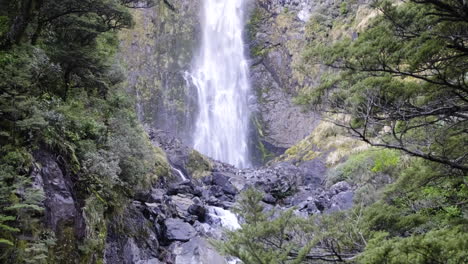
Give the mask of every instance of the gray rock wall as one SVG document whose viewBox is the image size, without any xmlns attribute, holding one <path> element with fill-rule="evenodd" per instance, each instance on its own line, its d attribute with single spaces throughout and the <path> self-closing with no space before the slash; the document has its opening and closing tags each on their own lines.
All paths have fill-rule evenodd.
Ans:
<svg viewBox="0 0 468 264">
<path fill-rule="evenodd" d="M 200 0 L 172 0 L 173 10 L 162 4 L 150 9 L 138 9 L 133 11 L 135 23 L 134 28 L 124 31 L 120 35 L 120 51 L 119 56 L 121 64 L 125 71 L 126 83 L 129 92 L 134 94 L 137 100 L 136 107 L 139 118 L 144 123 L 156 128 L 165 130 L 187 142 L 190 138 L 190 127 L 192 122 L 196 98 L 187 86 L 183 73 L 189 70 L 195 48 L 198 42 L 199 34 L 199 22 L 198 15 Z"/>
<path fill-rule="evenodd" d="M 333 71 L 322 66 L 304 60 L 308 48 L 315 43 L 327 44 L 346 37 L 355 38 L 372 13 L 368 7 L 369 0 L 348 1 L 344 0 L 256 0 L 252 8 L 250 19 L 247 28 L 247 37 L 252 59 L 251 69 L 253 86 L 257 95 L 258 102 L 256 108 L 256 126 L 260 141 L 265 147 L 272 146 L 282 149 L 291 147 L 312 133 L 319 123 L 319 115 L 296 104 L 295 99 L 303 93 L 307 94 L 319 85 L 322 76 Z"/>
<path fill-rule="evenodd" d="M 246 43 L 250 50 L 251 64 L 251 81 L 255 100 L 251 100 L 252 117 L 251 149 L 255 159 L 254 163 L 260 164 L 280 154 L 310 134 L 318 124 L 319 116 L 312 111 L 307 111 L 293 102 L 296 96 L 317 86 L 321 77 L 327 70 L 321 66 L 303 64 L 304 52 L 311 41 L 331 41 L 344 37 L 356 36 L 359 23 L 367 14 L 362 8 L 370 0 L 345 1 L 341 0 L 253 0 L 250 3 L 250 14 L 246 28 Z M 134 10 L 136 23 L 135 28 L 122 33 L 120 59 L 126 71 L 128 89 L 137 96 L 137 109 L 141 120 L 152 127 L 164 130 L 189 145 L 196 111 L 196 95 L 194 89 L 189 88 L 184 78 L 184 73 L 190 69 L 192 60 L 199 43 L 199 18 L 200 0 L 172 0 L 176 12 L 162 5 L 152 9 Z"/>
</svg>

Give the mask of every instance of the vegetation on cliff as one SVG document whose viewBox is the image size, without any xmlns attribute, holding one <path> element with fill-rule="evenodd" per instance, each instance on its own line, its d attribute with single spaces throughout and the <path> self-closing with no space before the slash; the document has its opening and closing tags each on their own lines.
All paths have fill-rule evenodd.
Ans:
<svg viewBox="0 0 468 264">
<path fill-rule="evenodd" d="M 118 46 L 116 31 L 133 26 L 132 18 L 127 8 L 154 5 L 151 1 L 114 0 L 82 1 L 25 0 L 21 1 L 1 1 L 0 6 L 0 225 L 0 263 L 71 263 L 70 257 L 75 256 L 74 262 L 91 263 L 101 263 L 106 229 L 105 217 L 119 210 L 129 196 L 150 186 L 158 176 L 164 176 L 170 172 L 164 154 L 152 146 L 136 118 L 133 103 L 120 85 L 123 78 L 113 58 Z M 83 238 L 79 239 L 72 223 L 64 223 L 59 232 L 55 234 L 44 220 L 44 196 L 41 186 L 31 175 L 40 170 L 42 165 L 36 159 L 38 151 L 45 151 L 52 154 L 62 170 L 73 182 L 77 202 L 82 209 L 88 230 Z"/>
<path fill-rule="evenodd" d="M 467 130 L 468 90 L 467 81 L 468 59 L 468 7 L 465 1 L 450 1 L 415 0 L 398 3 L 383 0 L 374 2 L 375 16 L 351 39 L 342 37 L 337 40 L 318 19 L 312 22 L 323 29 L 310 38 L 309 47 L 305 54 L 305 70 L 319 64 L 330 66 L 329 74 L 324 74 L 320 85 L 312 89 L 303 90 L 297 98 L 298 102 L 321 111 L 329 122 L 333 123 L 339 128 L 333 128 L 323 122 L 310 136 L 291 148 L 279 159 L 299 163 L 322 156 L 328 168 L 327 185 L 345 180 L 353 184 L 357 190 L 352 210 L 312 216 L 308 220 L 295 216 L 289 211 L 274 215 L 266 213 L 261 205 L 262 194 L 249 190 L 239 202 L 239 214 L 246 220 L 241 231 L 228 231 L 226 241 L 216 244 L 223 252 L 237 257 L 246 263 L 324 263 L 328 262 L 373 263 L 468 263 L 468 225 Z M 351 15 L 346 5 L 342 5 L 341 15 Z"/>
</svg>

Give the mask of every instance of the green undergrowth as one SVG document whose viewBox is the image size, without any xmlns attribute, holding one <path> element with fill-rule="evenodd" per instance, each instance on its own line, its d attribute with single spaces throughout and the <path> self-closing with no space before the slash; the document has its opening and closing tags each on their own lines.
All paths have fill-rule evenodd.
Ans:
<svg viewBox="0 0 468 264">
<path fill-rule="evenodd" d="M 350 157 L 342 166 L 335 169 L 344 173 L 360 187 L 373 185 L 374 190 L 364 196 L 362 190 L 357 189 L 353 207 L 349 210 L 313 215 L 306 218 L 293 214 L 291 210 L 278 212 L 264 209 L 263 194 L 250 188 L 243 193 L 234 210 L 246 221 L 242 224 L 242 229 L 235 231 L 226 230 L 224 239 L 212 242 L 222 253 L 240 258 L 245 263 L 317 263 L 340 262 L 344 260 L 348 263 L 415 263 L 419 264 L 432 263 L 466 263 L 468 259 L 466 250 L 468 235 L 467 209 L 464 203 L 468 197 L 468 190 L 465 185 L 466 177 L 460 174 L 447 175 L 446 168 L 415 158 L 406 158 L 394 151 L 372 149 Z M 389 181 L 379 185 L 375 180 L 384 176 L 389 177 Z M 318 261 L 326 255 L 326 261 Z M 269 242 L 274 240 L 277 244 L 273 245 Z"/>
<path fill-rule="evenodd" d="M 134 194 L 148 190 L 159 177 L 167 177 L 170 173 L 170 167 L 163 151 L 152 144 L 136 117 L 133 98 L 127 94 L 122 83 L 123 77 L 115 58 L 118 46 L 117 30 L 132 26 L 131 17 L 119 1 L 99 1 L 90 6 L 82 1 L 32 6 L 25 27 L 25 32 L 13 32 L 11 25 L 24 14 L 19 4 L 0 4 L 0 206 L 0 263 L 102 263 L 106 237 L 108 220 L 122 212 Z M 77 208 L 84 218 L 84 230 L 77 230 L 82 227 L 72 219 L 58 223 L 55 232 L 46 225 L 44 202 L 46 195 L 35 177 L 47 164 L 41 164 L 36 158 L 41 155 L 48 155 L 66 177 L 71 179 L 72 194 Z M 38 22 L 57 11 L 57 6 L 68 7 L 78 5 L 85 11 L 79 16 L 72 14 L 63 16 L 59 21 L 52 18 L 33 40 L 33 33 L 38 27 Z M 115 24 L 108 28 L 101 18 L 113 15 Z M 20 34 L 19 38 L 9 38 L 15 34 Z"/>
<path fill-rule="evenodd" d="M 188 162 L 187 165 L 187 169 L 191 176 L 198 179 L 211 175 L 212 170 L 213 166 L 210 160 L 206 157 L 201 154 L 197 151 L 196 150 L 192 150 L 189 156 Z"/>
</svg>

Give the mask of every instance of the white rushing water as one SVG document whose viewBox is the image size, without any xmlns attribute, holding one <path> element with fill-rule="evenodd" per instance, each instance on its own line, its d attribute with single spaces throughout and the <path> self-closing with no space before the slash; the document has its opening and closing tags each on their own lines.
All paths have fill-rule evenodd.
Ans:
<svg viewBox="0 0 468 264">
<path fill-rule="evenodd" d="M 189 80 L 197 89 L 198 101 L 198 115 L 196 121 L 194 133 L 194 148 L 206 155 L 218 160 L 243 168 L 250 166 L 247 139 L 248 139 L 249 111 L 247 105 L 247 100 L 249 93 L 248 67 L 244 52 L 244 44 L 242 39 L 244 23 L 244 5 L 246 0 L 204 0 L 202 18 L 202 41 L 199 53 L 194 62 L 193 69 L 187 76 Z"/>
<path fill-rule="evenodd" d="M 219 207 L 211 206 L 208 209 L 208 211 L 209 215 L 214 222 L 222 227 L 226 228 L 230 230 L 235 230 L 241 228 L 236 215 L 230 211 Z"/>
</svg>

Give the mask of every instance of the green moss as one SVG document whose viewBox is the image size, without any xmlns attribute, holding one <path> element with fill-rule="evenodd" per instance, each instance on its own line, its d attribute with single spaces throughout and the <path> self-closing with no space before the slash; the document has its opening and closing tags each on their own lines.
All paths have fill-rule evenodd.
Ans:
<svg viewBox="0 0 468 264">
<path fill-rule="evenodd" d="M 254 39 L 254 38 L 260 27 L 265 17 L 265 11 L 262 9 L 257 7 L 253 10 L 247 23 L 247 32 L 250 39 Z"/>
<path fill-rule="evenodd" d="M 8 32 L 9 28 L 9 18 L 6 16 L 0 16 L 0 37 L 3 37 L 4 34 Z"/>
<path fill-rule="evenodd" d="M 158 147 L 154 147 L 155 151 L 155 153 L 156 173 L 157 177 L 171 177 L 171 171 L 169 163 L 167 159 L 166 154 L 162 149 Z"/>
<path fill-rule="evenodd" d="M 314 151 L 315 150 L 311 150 L 307 152 L 302 158 L 303 161 L 307 161 L 312 160 L 318 157 L 322 153 L 318 152 Z"/>
<path fill-rule="evenodd" d="M 340 11 L 341 15 L 345 15 L 347 14 L 349 10 L 348 11 L 348 6 L 346 2 L 342 2 L 340 5 Z"/>
<path fill-rule="evenodd" d="M 259 141 L 257 147 L 261 154 L 261 158 L 263 163 L 265 163 L 269 161 L 270 160 L 276 156 L 266 148 L 262 142 L 263 141 Z"/>
<path fill-rule="evenodd" d="M 59 231 L 56 235 L 57 237 L 57 241 L 55 245 L 52 250 L 53 250 L 54 262 L 57 263 L 70 263 L 69 260 L 78 260 L 80 257 L 78 253 L 78 240 L 76 239 L 74 226 L 63 223 L 59 225 Z"/>
<path fill-rule="evenodd" d="M 107 225 L 105 215 L 105 211 L 107 207 L 107 203 L 99 197 L 94 195 L 86 199 L 84 208 L 83 209 L 83 214 L 87 228 L 88 232 L 87 237 L 79 247 L 80 257 L 81 255 L 80 263 L 83 264 L 92 263 L 93 260 L 98 260 L 102 263 L 103 256 L 107 234 Z"/>
<path fill-rule="evenodd" d="M 187 167 L 188 172 L 190 173 L 193 178 L 202 178 L 211 175 L 212 169 L 212 165 L 210 160 L 195 150 L 191 150 L 193 151 L 190 153 L 188 162 Z"/>
</svg>

